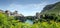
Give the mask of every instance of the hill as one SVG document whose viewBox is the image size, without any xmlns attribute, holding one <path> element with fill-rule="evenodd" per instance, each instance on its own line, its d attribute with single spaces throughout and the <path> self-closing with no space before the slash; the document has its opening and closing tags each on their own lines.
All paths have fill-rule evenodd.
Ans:
<svg viewBox="0 0 60 28">
<path fill-rule="evenodd" d="M 48 5 L 45 7 L 43 9 L 40 14 L 53 14 L 51 13 L 55 14 L 59 14 L 60 16 L 60 2 L 56 2 L 58 3 Z"/>
</svg>

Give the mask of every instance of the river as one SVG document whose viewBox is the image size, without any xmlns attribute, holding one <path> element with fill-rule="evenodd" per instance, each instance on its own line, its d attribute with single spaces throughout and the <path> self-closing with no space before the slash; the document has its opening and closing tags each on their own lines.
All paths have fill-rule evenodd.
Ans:
<svg viewBox="0 0 60 28">
<path fill-rule="evenodd" d="M 28 19 L 24 22 L 32 25 L 33 23 L 33 21 L 32 20 L 28 20 Z"/>
</svg>

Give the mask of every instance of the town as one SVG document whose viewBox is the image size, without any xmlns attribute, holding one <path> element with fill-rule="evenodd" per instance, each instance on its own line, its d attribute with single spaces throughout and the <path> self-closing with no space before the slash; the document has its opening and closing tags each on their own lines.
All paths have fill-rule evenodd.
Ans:
<svg viewBox="0 0 60 28">
<path fill-rule="evenodd" d="M 40 19 L 40 13 L 37 12 L 35 16 L 24 16 L 23 14 L 19 14 L 17 10 L 16 10 L 13 12 L 12 12 L 8 10 L 4 11 L 0 9 L 0 14 L 1 12 L 9 16 L 14 16 L 16 20 L 20 20 L 22 22 L 26 21 L 27 19 L 32 20 L 36 20 Z"/>
<path fill-rule="evenodd" d="M 0 0 L 0 9 L 1 7 L 0 12 L 0 28 L 60 28 L 60 5 L 60 0 L 58 0 L 59 2 L 56 2 L 57 0 L 52 0 L 54 1 L 50 0 L 26 0 L 28 1 L 24 0 L 12 0 L 14 1 L 10 0 L 5 0 L 7 1 L 3 0 Z M 39 2 L 43 1 L 42 2 L 42 3 Z M 24 16 L 27 15 L 29 16 Z M 34 1 L 35 1 L 35 2 L 34 3 Z M 45 2 L 44 3 L 44 1 L 45 1 Z M 10 4 L 11 3 L 13 4 Z M 46 4 L 46 5 L 45 6 L 45 4 Z M 46 7 L 43 7 L 44 6 Z M 16 11 L 16 9 L 17 9 L 17 10 Z M 20 13 L 20 11 L 21 11 L 21 12 Z M 23 14 L 22 15 L 22 13 L 23 13 Z M 31 14 L 31 15 L 30 16 L 30 14 Z M 33 15 L 33 16 L 32 17 L 32 15 Z"/>
</svg>

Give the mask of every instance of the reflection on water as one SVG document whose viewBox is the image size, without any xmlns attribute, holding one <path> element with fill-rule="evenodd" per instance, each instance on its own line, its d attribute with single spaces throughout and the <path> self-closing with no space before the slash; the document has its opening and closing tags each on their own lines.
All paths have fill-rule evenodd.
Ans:
<svg viewBox="0 0 60 28">
<path fill-rule="evenodd" d="M 32 25 L 33 23 L 33 21 L 31 20 L 27 20 L 24 22 Z"/>
</svg>

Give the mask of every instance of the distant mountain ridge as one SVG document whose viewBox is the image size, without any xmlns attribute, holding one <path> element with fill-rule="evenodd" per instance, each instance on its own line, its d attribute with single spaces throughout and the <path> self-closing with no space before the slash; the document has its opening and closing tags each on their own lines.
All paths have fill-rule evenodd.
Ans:
<svg viewBox="0 0 60 28">
<path fill-rule="evenodd" d="M 58 3 L 47 5 L 46 8 L 45 6 L 41 12 L 41 14 L 52 14 L 50 13 L 59 14 L 60 12 L 60 2 L 56 2 Z"/>
</svg>

